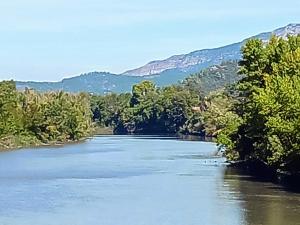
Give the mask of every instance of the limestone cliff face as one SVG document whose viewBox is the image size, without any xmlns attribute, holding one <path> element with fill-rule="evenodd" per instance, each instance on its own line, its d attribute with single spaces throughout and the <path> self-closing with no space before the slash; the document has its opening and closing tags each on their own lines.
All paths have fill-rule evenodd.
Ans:
<svg viewBox="0 0 300 225">
<path fill-rule="evenodd" d="M 280 37 L 287 38 L 288 35 L 290 35 L 294 36 L 300 34 L 300 24 L 290 24 L 286 26 L 281 28 L 277 29 L 274 31 L 273 32 L 275 35 Z"/>
<path fill-rule="evenodd" d="M 139 68 L 127 71 L 121 75 L 138 76 L 147 76 L 157 74 L 167 70 L 176 69 L 185 72 L 193 69 L 193 67 L 204 67 L 215 64 L 218 64 L 226 60 L 237 60 L 241 57 L 240 53 L 240 49 L 243 44 L 247 39 L 238 43 L 232 44 L 224 47 L 212 49 L 207 49 L 195 51 L 188 54 L 176 55 L 164 60 L 153 61 Z M 277 36 L 285 38 L 289 35 L 295 35 L 300 34 L 300 24 L 290 24 L 286 26 L 275 30 L 271 32 L 263 33 L 257 35 L 250 38 L 259 38 L 265 41 L 269 39 L 272 34 L 274 34 Z"/>
</svg>

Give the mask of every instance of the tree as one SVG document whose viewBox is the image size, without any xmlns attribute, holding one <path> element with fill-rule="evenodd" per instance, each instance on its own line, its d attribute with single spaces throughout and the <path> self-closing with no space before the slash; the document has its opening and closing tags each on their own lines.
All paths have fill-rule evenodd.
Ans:
<svg viewBox="0 0 300 225">
<path fill-rule="evenodd" d="M 19 118 L 20 113 L 20 109 L 18 104 L 19 98 L 18 92 L 17 92 L 15 84 L 13 81 L 3 81 L 1 82 L 0 83 L 0 137 L 4 135 L 10 134 L 14 134 L 20 131 L 22 126 L 21 123 L 20 116 Z"/>
<path fill-rule="evenodd" d="M 261 161 L 276 168 L 292 170 L 293 169 L 299 171 L 300 167 L 298 126 L 300 117 L 299 112 L 299 98 L 300 88 L 299 84 L 300 74 L 300 36 L 290 37 L 286 40 L 276 37 L 272 37 L 266 45 L 259 40 L 249 40 L 243 48 L 243 57 L 240 63 L 240 74 L 243 74 L 243 78 L 235 86 L 238 94 L 237 103 L 233 106 L 232 111 L 240 118 L 234 126 L 226 126 L 219 137 L 219 143 L 227 148 L 227 155 L 231 155 L 238 159 L 252 159 Z"/>
<path fill-rule="evenodd" d="M 14 81 L 4 81 L 0 83 L 0 146 L 9 146 L 13 147 L 33 144 L 73 140 L 77 140 L 89 134 L 91 127 L 91 114 L 89 96 L 85 94 L 71 94 L 63 92 L 39 93 L 32 90 L 26 89 L 22 92 L 17 91 Z"/>
</svg>

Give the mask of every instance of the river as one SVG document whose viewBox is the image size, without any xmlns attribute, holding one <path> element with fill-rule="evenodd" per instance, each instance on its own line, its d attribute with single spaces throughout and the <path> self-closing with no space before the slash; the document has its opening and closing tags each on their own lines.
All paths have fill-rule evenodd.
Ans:
<svg viewBox="0 0 300 225">
<path fill-rule="evenodd" d="M 20 150 L 0 153 L 0 225 L 295 225 L 300 224 L 300 194 L 286 191 L 279 186 L 266 182 L 259 182 L 249 177 L 227 168 L 224 163 L 225 159 L 216 155 L 217 148 L 213 143 L 194 141 L 185 141 L 175 138 L 119 136 L 98 136 L 81 143 L 62 146 Z"/>
</svg>

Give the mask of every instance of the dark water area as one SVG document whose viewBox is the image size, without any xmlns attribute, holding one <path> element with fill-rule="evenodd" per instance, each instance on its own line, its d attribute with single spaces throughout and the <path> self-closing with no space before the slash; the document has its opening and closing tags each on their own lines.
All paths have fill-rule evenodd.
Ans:
<svg viewBox="0 0 300 225">
<path fill-rule="evenodd" d="M 147 136 L 97 136 L 82 143 L 56 147 L 49 147 L 34 149 L 27 149 L 0 153 L 0 225 L 143 225 L 295 225 L 300 224 L 300 194 L 288 191 L 278 185 L 268 182 L 258 181 L 233 168 L 226 168 L 225 159 L 217 155 L 217 149 L 214 143 L 199 141 L 190 141 L 173 137 Z"/>
</svg>

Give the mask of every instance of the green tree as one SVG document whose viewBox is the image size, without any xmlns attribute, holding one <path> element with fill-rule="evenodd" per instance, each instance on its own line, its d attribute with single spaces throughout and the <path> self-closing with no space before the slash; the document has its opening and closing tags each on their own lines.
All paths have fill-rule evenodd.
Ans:
<svg viewBox="0 0 300 225">
<path fill-rule="evenodd" d="M 286 40 L 276 37 L 272 37 L 269 42 L 265 44 L 258 40 L 249 40 L 245 45 L 243 49 L 243 58 L 240 63 L 240 73 L 243 77 L 236 86 L 237 94 L 237 102 L 232 109 L 232 112 L 239 116 L 239 120 L 232 126 L 225 127 L 219 137 L 219 142 L 227 148 L 227 155 L 232 156 L 238 159 L 252 159 L 261 161 L 276 168 L 299 170 L 300 166 L 299 153 L 299 139 L 298 132 L 299 116 L 298 112 L 299 106 L 299 97 L 300 89 L 299 85 L 300 69 L 300 36 L 290 37 Z"/>
<path fill-rule="evenodd" d="M 0 82 L 0 137 L 4 135 L 11 134 L 15 134 L 19 132 L 20 132 L 21 128 L 22 128 L 20 115 L 20 110 L 18 102 L 19 100 L 19 96 L 14 82 L 12 81 L 2 81 L 4 82 Z"/>
</svg>

